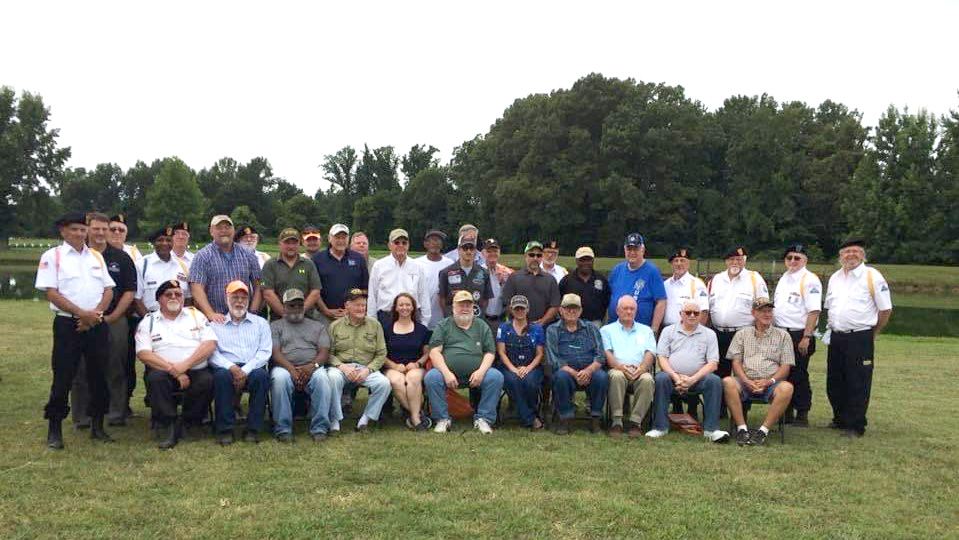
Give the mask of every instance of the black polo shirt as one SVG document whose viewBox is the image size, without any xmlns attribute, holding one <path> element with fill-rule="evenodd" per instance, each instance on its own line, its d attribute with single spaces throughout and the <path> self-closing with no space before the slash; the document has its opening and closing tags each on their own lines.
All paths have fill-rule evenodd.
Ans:
<svg viewBox="0 0 959 540">
<path fill-rule="evenodd" d="M 474 302 L 478 307 L 480 300 L 488 300 L 493 297 L 489 273 L 481 265 L 474 263 L 468 274 L 458 261 L 440 271 L 438 276 L 439 294 L 444 300 L 444 310 L 451 305 L 454 294 L 460 290 L 466 290 L 472 293 Z"/>
<path fill-rule="evenodd" d="M 350 289 L 357 288 L 366 290 L 368 286 L 369 276 L 366 262 L 360 254 L 347 249 L 341 259 L 335 258 L 328 248 L 314 255 L 313 261 L 319 274 L 322 284 L 321 297 L 328 308 L 333 309 L 339 309 L 344 307 L 346 295 Z"/>
<path fill-rule="evenodd" d="M 570 293 L 580 295 L 582 302 L 583 312 L 581 318 L 590 321 L 603 319 L 608 308 L 611 294 L 608 281 L 604 276 L 593 271 L 585 281 L 573 271 L 562 278 L 559 284 L 561 296 Z"/>
<path fill-rule="evenodd" d="M 106 249 L 102 253 L 105 262 L 110 275 L 116 284 L 113 290 L 113 297 L 104 314 L 109 314 L 113 312 L 122 294 L 128 291 L 136 292 L 137 284 L 137 279 L 135 266 L 132 259 L 123 250 L 117 249 L 108 244 Z"/>
<path fill-rule="evenodd" d="M 503 288 L 501 295 L 504 305 L 508 305 L 512 296 L 519 294 L 526 296 L 529 302 L 528 319 L 532 321 L 541 319 L 549 307 L 559 307 L 561 299 L 557 282 L 552 275 L 541 271 L 537 274 L 531 274 L 526 267 L 511 274 Z"/>
</svg>

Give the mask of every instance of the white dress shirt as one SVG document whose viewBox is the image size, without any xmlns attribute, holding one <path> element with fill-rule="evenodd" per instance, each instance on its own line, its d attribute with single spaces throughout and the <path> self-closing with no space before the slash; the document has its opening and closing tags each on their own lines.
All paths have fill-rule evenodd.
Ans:
<svg viewBox="0 0 959 540">
<path fill-rule="evenodd" d="M 819 277 L 804 266 L 797 271 L 784 273 L 777 283 L 774 295 L 774 325 L 778 327 L 793 330 L 804 330 L 806 326 L 806 320 L 809 313 L 822 311 L 822 294 L 823 288 Z"/>
<path fill-rule="evenodd" d="M 188 279 L 189 275 L 187 264 L 171 253 L 168 261 L 164 261 L 154 252 L 136 262 L 137 287 L 135 297 L 143 302 L 149 312 L 157 311 L 159 307 L 155 294 L 160 285 L 167 281 L 178 280 L 185 298 L 191 297 Z"/>
<path fill-rule="evenodd" d="M 123 246 L 123 250 L 132 260 L 135 263 L 142 259 L 143 257 L 142 253 L 139 250 L 136 245 L 130 244 L 132 245 L 124 244 Z"/>
<path fill-rule="evenodd" d="M 147 350 L 154 352 L 164 360 L 173 363 L 181 362 L 193 354 L 202 342 L 218 340 L 206 317 L 198 310 L 192 307 L 184 307 L 174 320 L 167 319 L 160 311 L 145 315 L 138 326 L 135 337 L 136 352 Z M 209 362 L 205 359 L 189 369 L 194 370 L 206 368 Z"/>
<path fill-rule="evenodd" d="M 368 290 L 368 315 L 375 318 L 377 311 L 391 311 L 393 301 L 398 293 L 405 292 L 411 294 L 416 300 L 420 314 L 420 321 L 429 321 L 432 313 L 431 302 L 426 286 L 426 272 L 423 266 L 411 258 L 407 257 L 401 266 L 392 254 L 374 262 L 370 272 Z"/>
<path fill-rule="evenodd" d="M 115 287 L 115 283 L 109 274 L 107 266 L 101 254 L 97 251 L 84 245 L 82 251 L 78 251 L 65 242 L 60 246 L 47 250 L 41 257 L 34 286 L 40 290 L 54 288 L 68 300 L 82 310 L 92 310 L 99 304 L 106 289 Z M 60 314 L 69 315 L 50 303 L 50 309 Z"/>
<path fill-rule="evenodd" d="M 744 269 L 735 278 L 731 279 L 727 270 L 713 276 L 708 289 L 709 294 L 710 316 L 713 326 L 720 328 L 738 328 L 753 324 L 752 305 L 756 297 L 768 297 L 768 288 L 762 276 L 757 272 Z"/>
<path fill-rule="evenodd" d="M 563 267 L 555 263 L 551 270 L 546 270 L 542 263 L 541 263 L 540 267 L 543 272 L 553 276 L 557 283 L 558 284 L 569 272 Z"/>
<path fill-rule="evenodd" d="M 879 311 L 892 310 L 890 289 L 885 279 L 878 270 L 868 267 L 863 263 L 848 273 L 841 268 L 830 277 L 825 303 L 828 313 L 828 325 L 831 330 L 843 332 L 868 329 L 877 325 Z"/>
<path fill-rule="evenodd" d="M 270 255 L 262 251 L 254 250 L 254 254 L 255 254 L 259 263 L 260 269 L 262 270 L 266 262 L 271 259 Z"/>
<path fill-rule="evenodd" d="M 671 277 L 663 281 L 667 296 L 666 308 L 663 321 L 664 326 L 679 323 L 681 319 L 679 312 L 684 302 L 694 300 L 702 311 L 709 311 L 709 295 L 705 283 L 699 278 L 686 271 L 680 278 Z"/>
</svg>

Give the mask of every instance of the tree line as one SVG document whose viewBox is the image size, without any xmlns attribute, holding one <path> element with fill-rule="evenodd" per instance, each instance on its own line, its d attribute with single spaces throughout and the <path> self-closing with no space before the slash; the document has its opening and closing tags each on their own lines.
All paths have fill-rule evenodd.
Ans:
<svg viewBox="0 0 959 540">
<path fill-rule="evenodd" d="M 530 238 L 558 240 L 564 253 L 589 244 L 601 255 L 619 255 L 624 232 L 636 230 L 646 235 L 652 256 L 662 256 L 678 245 L 690 246 L 698 256 L 717 256 L 729 245 L 743 243 L 753 254 L 778 256 L 786 242 L 807 243 L 814 260 L 832 257 L 842 239 L 855 234 L 869 240 L 872 261 L 959 264 L 959 111 L 940 116 L 890 107 L 873 127 L 864 126 L 860 112 L 828 99 L 814 108 L 802 102 L 778 102 L 771 96 L 732 96 L 713 112 L 686 95 L 682 87 L 589 75 L 565 89 L 516 99 L 486 132 L 455 148 L 449 163 L 440 163 L 435 146 L 416 145 L 403 155 L 391 146 L 357 149 L 347 146 L 316 161 L 327 186 L 310 195 L 286 179 L 275 176 L 267 158 L 257 157 L 244 164 L 227 157 L 197 171 L 176 157 L 139 162 L 125 171 L 110 162 L 88 169 L 64 167 L 71 149 L 56 146 L 57 131 L 47 126 L 50 113 L 39 95 L 0 88 L 0 235 L 49 235 L 53 216 L 64 210 L 99 209 L 126 213 L 134 238 L 163 223 L 186 220 L 202 231 L 210 214 L 224 213 L 269 235 L 288 225 L 348 223 L 382 244 L 390 228 L 403 225 L 415 239 L 432 227 L 452 233 L 465 221 L 478 225 L 484 236 L 496 236 L 508 251 L 516 251 Z"/>
</svg>

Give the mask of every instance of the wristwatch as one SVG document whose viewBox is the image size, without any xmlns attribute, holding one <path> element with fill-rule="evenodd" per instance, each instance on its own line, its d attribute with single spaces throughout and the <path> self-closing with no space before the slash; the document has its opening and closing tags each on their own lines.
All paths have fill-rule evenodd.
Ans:
<svg viewBox="0 0 959 540">
<path fill-rule="evenodd" d="M 777 382 L 775 378 L 770 378 L 771 384 L 776 384 Z"/>
<path fill-rule="evenodd" d="M 319 363 L 315 362 L 314 363 L 314 368 L 318 369 L 319 368 L 321 367 Z"/>
</svg>

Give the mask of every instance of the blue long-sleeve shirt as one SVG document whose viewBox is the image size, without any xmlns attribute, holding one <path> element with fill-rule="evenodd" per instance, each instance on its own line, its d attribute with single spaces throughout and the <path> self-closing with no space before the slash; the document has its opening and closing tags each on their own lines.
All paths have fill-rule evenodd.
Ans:
<svg viewBox="0 0 959 540">
<path fill-rule="evenodd" d="M 209 360 L 213 366 L 228 369 L 234 365 L 238 365 L 248 375 L 255 369 L 265 366 L 271 357 L 272 351 L 272 337 L 269 325 L 264 318 L 249 313 L 238 324 L 229 315 L 225 323 L 211 325 L 217 337 L 217 347 Z"/>
<path fill-rule="evenodd" d="M 595 326 L 580 319 L 577 323 L 577 328 L 575 332 L 570 332 L 566 329 L 564 321 L 560 321 L 547 327 L 546 334 L 546 345 L 547 359 L 554 371 L 558 370 L 567 365 L 578 370 L 583 369 L 594 361 L 603 366 L 606 362 L 599 330 Z"/>
</svg>

